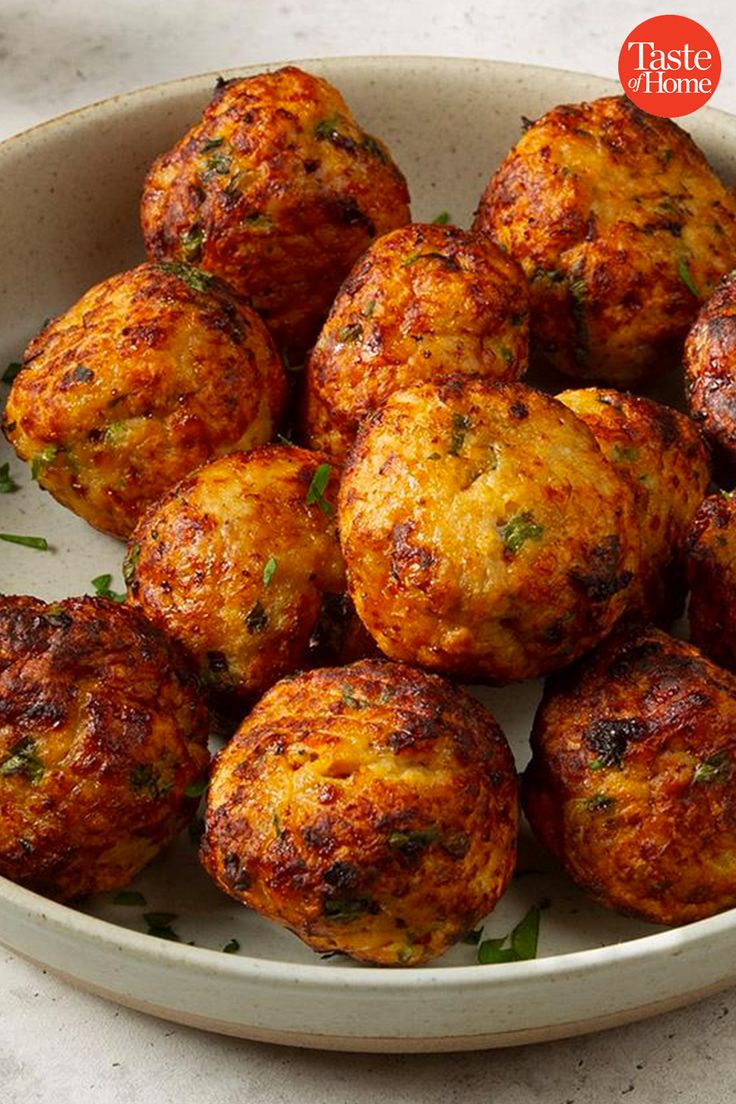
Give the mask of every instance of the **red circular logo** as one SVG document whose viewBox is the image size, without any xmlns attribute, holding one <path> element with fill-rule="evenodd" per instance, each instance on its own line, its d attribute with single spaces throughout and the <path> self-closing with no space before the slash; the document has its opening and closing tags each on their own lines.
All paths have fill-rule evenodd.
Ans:
<svg viewBox="0 0 736 1104">
<path fill-rule="evenodd" d="M 619 76 L 626 95 L 638 107 L 651 114 L 670 118 L 688 115 L 704 105 L 711 97 L 719 82 L 721 71 L 720 53 L 713 37 L 699 22 L 680 15 L 660 15 L 641 22 L 626 38 L 619 54 Z"/>
</svg>

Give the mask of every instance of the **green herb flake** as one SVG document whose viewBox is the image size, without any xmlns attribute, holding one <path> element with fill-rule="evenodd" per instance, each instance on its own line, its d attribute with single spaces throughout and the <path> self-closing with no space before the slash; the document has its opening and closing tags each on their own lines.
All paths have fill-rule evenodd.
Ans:
<svg viewBox="0 0 736 1104">
<path fill-rule="evenodd" d="M 184 791 L 185 796 L 192 798 L 199 798 L 206 791 L 209 785 L 209 780 L 206 778 L 202 778 L 187 786 Z"/>
<path fill-rule="evenodd" d="M 452 414 L 452 428 L 451 441 L 449 451 L 449 455 L 454 456 L 458 456 L 463 446 L 467 432 L 471 426 L 469 416 L 457 413 Z"/>
<path fill-rule="evenodd" d="M 450 213 L 446 211 L 442 211 L 432 219 L 432 224 L 439 226 L 444 226 L 451 222 L 451 218 Z"/>
<path fill-rule="evenodd" d="M 230 156 L 225 152 L 217 148 L 206 160 L 205 165 L 207 174 L 222 175 L 226 175 L 230 172 L 232 161 Z"/>
<path fill-rule="evenodd" d="M 572 281 L 570 285 L 570 293 L 573 299 L 579 304 L 584 300 L 586 293 L 586 284 L 584 279 L 579 278 Z"/>
<path fill-rule="evenodd" d="M 158 266 L 160 270 L 181 280 L 192 290 L 201 293 L 207 293 L 211 289 L 213 281 L 212 276 L 193 266 L 184 262 L 161 262 Z"/>
<path fill-rule="evenodd" d="M 693 776 L 693 783 L 703 783 L 724 782 L 730 775 L 732 765 L 728 751 L 722 749 L 704 760 L 697 767 Z"/>
<path fill-rule="evenodd" d="M 0 533 L 0 540 L 39 550 L 45 551 L 49 550 L 49 544 L 45 537 L 30 536 Z"/>
<path fill-rule="evenodd" d="M 361 312 L 362 317 L 369 319 L 373 317 L 377 303 L 377 299 L 373 298 L 364 307 Z"/>
<path fill-rule="evenodd" d="M 362 710 L 370 707 L 371 703 L 366 699 L 356 696 L 348 685 L 343 684 L 341 687 L 341 695 L 342 701 L 350 707 L 358 710 Z"/>
<path fill-rule="evenodd" d="M 333 512 L 333 507 L 324 496 L 331 474 L 331 465 L 323 463 L 316 468 L 308 489 L 305 500 L 306 505 L 311 505 L 316 504 L 319 508 L 326 516 L 330 516 Z"/>
<path fill-rule="evenodd" d="M 313 133 L 316 138 L 323 140 L 331 140 L 340 134 L 339 127 L 341 120 L 341 116 L 335 112 L 333 115 L 319 120 L 314 126 Z"/>
<path fill-rule="evenodd" d="M 231 938 L 222 948 L 222 953 L 227 954 L 235 954 L 239 952 L 240 948 L 240 942 L 235 938 Z"/>
<path fill-rule="evenodd" d="M 19 374 L 23 366 L 21 362 L 10 362 L 7 366 L 1 378 L 3 383 L 7 384 L 11 384 Z"/>
<path fill-rule="evenodd" d="M 147 934 L 171 941 L 177 942 L 181 942 L 181 939 L 171 926 L 172 922 L 177 919 L 176 914 L 161 912 L 148 912 L 143 914 L 143 918 L 148 926 L 148 930 Z"/>
<path fill-rule="evenodd" d="M 91 580 L 91 584 L 97 596 L 109 599 L 109 600 L 120 603 L 125 601 L 125 594 L 113 591 L 110 586 L 112 579 L 112 575 L 108 573 L 98 576 Z"/>
<path fill-rule="evenodd" d="M 535 521 L 531 512 L 523 511 L 509 519 L 505 524 L 499 527 L 499 534 L 504 544 L 506 551 L 513 555 L 517 554 L 526 542 L 530 540 L 540 541 L 544 532 L 544 528 Z"/>
<path fill-rule="evenodd" d="M 0 765 L 0 775 L 22 774 L 34 785 L 40 781 L 44 773 L 44 766 L 37 754 L 36 743 L 32 737 L 24 737 L 11 746 L 8 755 Z"/>
<path fill-rule="evenodd" d="M 266 562 L 263 569 L 263 583 L 265 587 L 269 586 L 278 568 L 278 560 L 272 554 Z"/>
<path fill-rule="evenodd" d="M 435 824 L 422 829 L 402 831 L 398 830 L 391 832 L 388 837 L 388 843 L 391 849 L 412 853 L 425 848 L 438 839 L 439 830 Z"/>
<path fill-rule="evenodd" d="M 451 262 L 452 259 L 445 254 L 435 251 L 429 251 L 427 252 L 417 252 L 407 257 L 401 264 L 402 268 L 411 266 L 424 259 L 435 259 L 447 262 Z"/>
<path fill-rule="evenodd" d="M 245 618 L 246 627 L 251 635 L 260 634 L 265 630 L 268 624 L 268 615 L 261 602 L 257 601 Z"/>
<path fill-rule="evenodd" d="M 185 261 L 190 263 L 198 261 L 201 257 L 202 247 L 204 240 L 204 232 L 196 225 L 184 231 L 180 235 L 180 240 L 181 250 Z"/>
<path fill-rule="evenodd" d="M 52 464 L 56 457 L 58 450 L 56 446 L 49 446 L 34 454 L 31 460 L 31 474 L 33 479 L 37 480 L 42 472 Z"/>
<path fill-rule="evenodd" d="M 609 765 L 603 759 L 599 758 L 595 758 L 588 763 L 588 769 L 592 771 L 597 771 L 605 768 Z"/>
<path fill-rule="evenodd" d="M 323 914 L 326 918 L 339 923 L 349 923 L 367 914 L 372 909 L 373 899 L 368 895 L 358 898 L 330 898 L 323 903 Z"/>
<path fill-rule="evenodd" d="M 204 142 L 201 148 L 201 153 L 207 153 L 219 148 L 224 144 L 224 138 L 220 137 L 215 137 Z"/>
<path fill-rule="evenodd" d="M 18 485 L 11 476 L 9 470 L 9 463 L 7 462 L 0 466 L 0 493 L 12 493 L 18 489 Z"/>
<path fill-rule="evenodd" d="M 118 906 L 140 906 L 145 907 L 147 902 L 143 894 L 137 891 L 124 890 L 117 893 L 113 899 L 112 904 Z"/>
<path fill-rule="evenodd" d="M 134 543 L 129 549 L 123 562 L 122 569 L 123 579 L 127 586 L 130 586 L 134 580 L 140 557 L 141 548 L 139 543 Z"/>
<path fill-rule="evenodd" d="M 614 797 L 601 793 L 597 793 L 587 800 L 586 805 L 589 811 L 604 811 L 611 808 L 615 805 L 616 801 Z"/>
<path fill-rule="evenodd" d="M 613 457 L 616 462 L 632 462 L 638 460 L 640 455 L 638 448 L 634 447 L 622 446 L 616 445 L 613 450 Z"/>
<path fill-rule="evenodd" d="M 483 940 L 478 947 L 477 958 L 478 963 L 484 965 L 530 960 L 536 958 L 537 954 L 540 918 L 541 909 L 539 905 L 534 905 L 507 936 Z"/>
<path fill-rule="evenodd" d="M 345 326 L 338 334 L 338 341 L 350 344 L 354 343 L 361 339 L 363 332 L 362 324 L 358 322 L 354 322 Z"/>
<path fill-rule="evenodd" d="M 163 781 L 158 771 L 151 764 L 139 763 L 129 773 L 129 786 L 136 794 L 145 794 L 152 798 L 157 799 L 165 796 L 173 787 L 173 781 Z"/>
<path fill-rule="evenodd" d="M 700 298 L 700 296 L 691 273 L 686 259 L 682 258 L 678 261 L 677 272 L 679 277 L 694 297 Z"/>
</svg>

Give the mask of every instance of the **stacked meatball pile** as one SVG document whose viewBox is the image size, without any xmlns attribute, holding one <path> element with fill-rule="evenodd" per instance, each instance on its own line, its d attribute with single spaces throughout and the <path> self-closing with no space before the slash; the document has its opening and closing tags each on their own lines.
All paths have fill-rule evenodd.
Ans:
<svg viewBox="0 0 736 1104">
<path fill-rule="evenodd" d="M 471 228 L 411 222 L 407 186 L 384 143 L 363 131 L 334 87 L 295 68 L 219 84 L 200 121 L 151 167 L 140 206 L 148 261 L 93 288 L 30 342 L 7 405 L 3 430 L 42 487 L 97 528 L 126 540 L 127 601 L 6 599 L 0 609 L 0 801 L 1 873 L 62 900 L 124 884 L 186 821 L 207 763 L 208 712 L 233 734 L 212 763 L 201 861 L 222 890 L 293 931 L 313 948 L 385 965 L 419 965 L 444 951 L 493 909 L 513 874 L 520 809 L 514 757 L 495 719 L 455 681 L 499 685 L 549 674 L 520 796 L 533 830 L 575 881 L 600 903 L 656 922 L 681 923 L 736 905 L 736 572 L 736 505 L 727 493 L 709 497 L 712 451 L 719 479 L 736 470 L 736 234 L 736 201 L 683 130 L 616 97 L 556 108 L 529 127 L 489 182 Z M 677 367 L 684 357 L 692 417 L 629 390 Z M 693 645 L 667 635 L 690 590 Z M 544 389 L 521 382 L 531 364 Z"/>
</svg>

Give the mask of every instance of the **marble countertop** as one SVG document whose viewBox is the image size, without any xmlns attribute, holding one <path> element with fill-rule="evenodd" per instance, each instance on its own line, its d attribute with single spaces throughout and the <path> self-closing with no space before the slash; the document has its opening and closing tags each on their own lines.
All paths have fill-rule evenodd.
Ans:
<svg viewBox="0 0 736 1104">
<path fill-rule="evenodd" d="M 3 1101 L 30 1104 L 114 1104 L 218 1102 L 337 1104 L 374 1101 L 479 1104 L 501 1099 L 506 1104 L 588 1104 L 619 1099 L 657 1104 L 731 1101 L 736 1070 L 736 992 L 730 991 L 675 1013 L 599 1035 L 510 1050 L 481 1053 L 417 1056 L 348 1055 L 293 1050 L 210 1035 L 131 1012 L 79 991 L 0 950 L 0 1091 Z M 556 66 L 614 77 L 620 45 L 628 31 L 658 10 L 627 0 L 608 5 L 570 0 L 516 0 L 515 4 L 394 0 L 352 5 L 345 0 L 175 0 L 116 0 L 107 4 L 85 0 L 49 0 L 34 6 L 23 0 L 0 0 L 0 139 L 60 113 L 119 92 L 184 75 L 265 61 L 333 55 L 404 53 L 486 57 Z M 722 50 L 723 76 L 711 105 L 736 113 L 736 11 L 731 0 L 710 0 L 708 6 L 680 0 L 676 11 L 704 21 Z"/>
</svg>

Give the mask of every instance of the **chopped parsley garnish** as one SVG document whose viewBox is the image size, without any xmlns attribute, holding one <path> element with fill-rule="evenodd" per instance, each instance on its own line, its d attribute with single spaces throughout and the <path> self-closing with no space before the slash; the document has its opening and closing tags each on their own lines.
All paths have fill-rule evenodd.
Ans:
<svg viewBox="0 0 736 1104">
<path fill-rule="evenodd" d="M 682 258 L 678 261 L 677 272 L 679 277 L 694 297 L 700 298 L 700 296 L 691 273 L 686 259 Z"/>
<path fill-rule="evenodd" d="M 362 710 L 370 707 L 371 703 L 366 699 L 356 696 L 348 686 L 344 684 L 341 688 L 341 695 L 342 701 L 350 707 L 358 710 Z"/>
<path fill-rule="evenodd" d="M 192 798 L 201 796 L 207 789 L 209 785 L 209 780 L 206 778 L 202 778 L 186 787 L 184 792 L 186 796 Z"/>
<path fill-rule="evenodd" d="M 369 318 L 373 317 L 377 303 L 377 300 L 373 297 L 366 305 L 361 312 L 362 317 L 369 319 Z"/>
<path fill-rule="evenodd" d="M 331 515 L 333 511 L 333 506 L 324 498 L 324 493 L 328 484 L 332 470 L 329 464 L 323 463 L 316 468 L 308 489 L 305 500 L 307 505 L 317 504 L 321 511 L 327 516 Z"/>
<path fill-rule="evenodd" d="M 347 325 L 338 333 L 338 341 L 345 343 L 355 343 L 362 337 L 363 331 L 362 324 L 355 322 Z"/>
<path fill-rule="evenodd" d="M 176 942 L 181 942 L 180 938 L 176 932 L 172 929 L 171 924 L 177 918 L 176 914 L 153 912 L 143 913 L 143 918 L 148 926 L 148 934 L 164 939 Z"/>
<path fill-rule="evenodd" d="M 575 301 L 579 303 L 585 298 L 586 292 L 586 284 L 584 279 L 580 278 L 572 281 L 570 285 L 570 294 Z"/>
<path fill-rule="evenodd" d="M 230 172 L 232 162 L 231 158 L 226 152 L 222 151 L 219 148 L 207 158 L 205 163 L 207 174 L 225 175 Z"/>
<path fill-rule="evenodd" d="M 327 918 L 340 923 L 349 923 L 359 918 L 369 912 L 373 905 L 373 899 L 368 895 L 358 898 L 332 898 L 325 901 L 323 907 L 323 915 Z"/>
<path fill-rule="evenodd" d="M 18 489 L 18 485 L 11 476 L 9 470 L 9 463 L 7 462 L 0 466 L 0 493 L 12 493 Z"/>
<path fill-rule="evenodd" d="M 268 624 L 268 615 L 260 601 L 257 601 L 245 618 L 246 627 L 252 635 L 259 634 L 265 630 Z"/>
<path fill-rule="evenodd" d="M 401 267 L 408 267 L 424 259 L 438 259 L 449 263 L 452 259 L 445 254 L 434 251 L 428 252 L 419 252 L 412 254 L 401 263 Z"/>
<path fill-rule="evenodd" d="M 237 953 L 240 949 L 240 945 L 239 941 L 235 938 L 231 938 L 222 948 L 222 953 L 229 954 L 233 954 Z"/>
<path fill-rule="evenodd" d="M 91 580 L 91 585 L 94 589 L 97 595 L 119 603 L 125 601 L 125 594 L 113 591 L 110 587 L 112 580 L 112 575 L 108 573 L 98 576 Z"/>
<path fill-rule="evenodd" d="M 471 424 L 468 416 L 456 412 L 452 416 L 452 433 L 449 451 L 449 455 L 458 456 L 464 443 L 467 432 Z"/>
<path fill-rule="evenodd" d="M 622 446 L 616 445 L 613 451 L 613 456 L 616 461 L 621 462 L 632 462 L 638 460 L 639 456 L 639 449 L 635 447 Z"/>
<path fill-rule="evenodd" d="M 133 582 L 139 561 L 141 549 L 139 543 L 134 543 L 129 549 L 123 562 L 122 571 L 124 581 L 128 586 Z"/>
<path fill-rule="evenodd" d="M 206 153 L 216 149 L 223 145 L 225 139 L 221 137 L 215 137 L 204 142 L 201 148 L 201 153 Z"/>
<path fill-rule="evenodd" d="M 194 262 L 200 259 L 204 237 L 204 233 L 201 228 L 195 225 L 189 229 L 182 232 L 180 236 L 180 241 L 183 257 L 186 262 Z"/>
<path fill-rule="evenodd" d="M 160 270 L 181 280 L 192 290 L 202 293 L 208 292 L 211 288 L 213 280 L 212 276 L 193 266 L 184 262 L 161 262 L 158 266 Z"/>
<path fill-rule="evenodd" d="M 693 776 L 693 783 L 702 783 L 723 782 L 728 778 L 731 772 L 731 761 L 728 751 L 722 749 L 704 760 L 697 766 Z"/>
<path fill-rule="evenodd" d="M 590 798 L 586 803 L 587 807 L 590 811 L 604 811 L 614 806 L 616 801 L 614 797 L 601 793 L 597 793 Z"/>
<path fill-rule="evenodd" d="M 497 938 L 483 940 L 478 947 L 477 961 L 481 964 L 496 964 L 534 959 L 537 953 L 540 918 L 540 905 L 534 905 L 508 935 Z"/>
<path fill-rule="evenodd" d="M 39 550 L 45 551 L 49 549 L 48 541 L 43 537 L 19 535 L 0 533 L 0 540 Z"/>
<path fill-rule="evenodd" d="M 137 891 L 123 890 L 116 894 L 112 903 L 118 906 L 140 906 L 145 907 L 147 902 L 143 894 Z"/>
<path fill-rule="evenodd" d="M 525 511 L 515 515 L 498 530 L 506 550 L 514 556 L 528 540 L 539 540 L 543 537 L 544 528 L 535 521 L 531 512 Z"/>
<path fill-rule="evenodd" d="M 20 372 L 23 366 L 21 362 L 10 362 L 7 366 L 2 376 L 2 383 L 11 384 Z"/>
<path fill-rule="evenodd" d="M 37 480 L 40 474 L 53 463 L 58 451 L 57 446 L 49 446 L 34 454 L 31 460 L 31 474 L 33 479 Z"/>
<path fill-rule="evenodd" d="M 269 586 L 278 568 L 278 560 L 272 554 L 265 563 L 263 571 L 263 583 L 265 587 Z"/>
<path fill-rule="evenodd" d="M 436 825 L 431 825 L 425 828 L 405 831 L 397 830 L 390 833 L 388 839 L 389 846 L 393 849 L 408 853 L 414 853 L 425 848 L 438 838 L 438 829 Z"/>
<path fill-rule="evenodd" d="M 44 773 L 44 766 L 36 752 L 36 741 L 30 737 L 24 737 L 11 746 L 9 754 L 0 765 L 0 775 L 22 774 L 34 784 L 40 781 Z"/>
<path fill-rule="evenodd" d="M 330 140 L 339 135 L 339 126 L 341 118 L 336 112 L 332 115 L 320 120 L 315 124 L 313 132 L 315 137 L 324 140 Z"/>
<path fill-rule="evenodd" d="M 173 781 L 163 781 L 159 772 L 151 764 L 139 763 L 129 773 L 129 783 L 131 788 L 135 793 L 144 794 L 157 799 L 166 795 L 173 787 Z"/>
<path fill-rule="evenodd" d="M 442 226 L 446 225 L 451 221 L 451 217 L 448 211 L 444 211 L 435 216 L 432 220 L 432 224 L 435 225 Z"/>
</svg>

